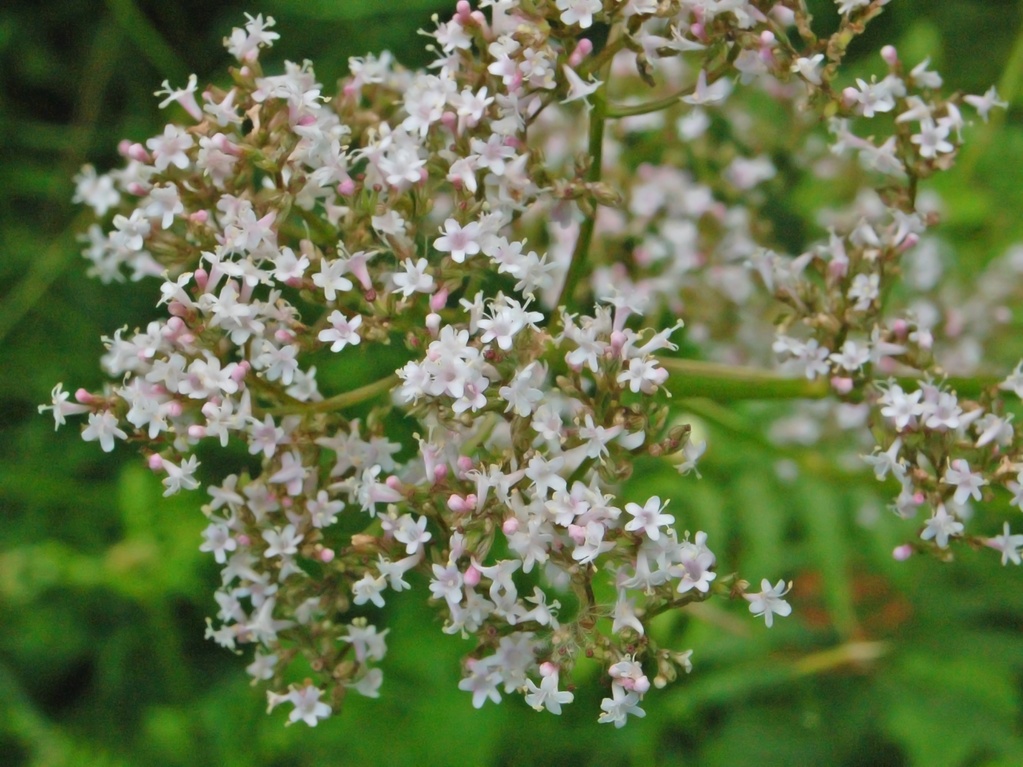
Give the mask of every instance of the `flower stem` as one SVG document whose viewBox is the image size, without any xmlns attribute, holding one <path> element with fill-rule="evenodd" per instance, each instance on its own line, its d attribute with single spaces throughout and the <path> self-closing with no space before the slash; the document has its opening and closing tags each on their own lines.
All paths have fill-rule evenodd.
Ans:
<svg viewBox="0 0 1023 767">
<path fill-rule="evenodd" d="M 721 403 L 744 400 L 822 399 L 834 394 L 826 379 L 788 378 L 767 370 L 695 360 L 666 357 L 659 357 L 658 362 L 671 374 L 664 385 L 665 389 L 677 398 L 702 398 Z M 989 376 L 949 377 L 941 380 L 943 386 L 964 397 L 976 397 L 986 390 L 995 387 L 1002 379 Z M 917 389 L 923 378 L 919 376 L 897 376 L 894 380 L 905 389 Z"/>
<path fill-rule="evenodd" d="M 671 374 L 663 386 L 676 398 L 704 398 L 719 402 L 755 399 L 822 399 L 832 393 L 825 379 L 811 381 L 804 379 L 786 378 L 770 371 L 695 360 L 659 357 L 658 361 Z"/>
<path fill-rule="evenodd" d="M 395 373 L 379 380 L 355 389 L 334 396 L 321 401 L 282 406 L 269 409 L 266 412 L 272 415 L 304 414 L 308 413 L 338 411 L 367 401 L 387 392 L 397 384 L 399 379 Z"/>
<path fill-rule="evenodd" d="M 589 251 L 593 237 L 597 212 L 596 207 L 591 215 L 587 216 L 580 226 L 580 230 L 566 275 L 556 306 L 563 307 L 570 312 L 574 309 L 573 295 L 584 272 Z M 590 116 L 588 151 L 591 161 L 587 174 L 587 182 L 597 183 L 601 177 L 604 133 L 607 104 L 605 82 L 592 94 L 593 104 Z"/>
</svg>

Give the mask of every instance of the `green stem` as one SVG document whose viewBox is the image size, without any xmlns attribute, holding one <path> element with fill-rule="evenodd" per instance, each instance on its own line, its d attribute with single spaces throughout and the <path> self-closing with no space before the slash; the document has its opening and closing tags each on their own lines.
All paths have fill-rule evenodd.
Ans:
<svg viewBox="0 0 1023 767">
<path fill-rule="evenodd" d="M 296 404 L 267 409 L 266 412 L 272 415 L 306 414 L 308 413 L 338 411 L 365 402 L 391 390 L 399 381 L 397 374 L 392 374 L 382 379 L 355 389 L 318 402 Z"/>
<path fill-rule="evenodd" d="M 667 96 L 647 102 L 632 105 L 624 104 L 615 104 L 609 103 L 606 108 L 606 118 L 611 119 L 647 114 L 664 110 L 673 106 L 682 98 L 694 94 L 696 90 L 695 83 L 694 85 L 681 89 Z M 707 73 L 706 77 L 707 85 L 711 85 L 731 70 L 731 66 L 726 63 Z"/>
<path fill-rule="evenodd" d="M 646 114 L 663 110 L 675 105 L 681 98 L 692 93 L 693 88 L 684 88 L 662 98 L 643 103 L 633 105 L 609 104 L 607 110 L 607 118 L 613 119 Z"/>
<path fill-rule="evenodd" d="M 827 380 L 822 377 L 812 381 L 801 378 L 787 378 L 767 370 L 722 364 L 697 360 L 659 357 L 658 362 L 671 374 L 664 385 L 667 391 L 677 398 L 702 398 L 721 403 L 745 400 L 822 399 L 833 394 Z M 944 387 L 954 391 L 961 397 L 976 397 L 998 385 L 1003 379 L 990 376 L 950 377 L 940 380 Z M 917 389 L 924 376 L 900 376 L 893 379 L 906 390 Z"/>
<path fill-rule="evenodd" d="M 561 291 L 555 306 L 562 307 L 571 312 L 574 307 L 573 296 L 586 267 L 586 263 L 594 232 L 597 209 L 591 215 L 587 216 L 580 226 L 579 236 L 576 243 Z M 590 115 L 588 150 L 591 162 L 587 175 L 587 182 L 597 183 L 601 177 L 604 133 L 607 104 L 605 82 L 592 95 L 593 105 Z M 559 323 L 560 317 L 556 316 L 554 322 Z"/>
<path fill-rule="evenodd" d="M 811 381 L 800 378 L 786 378 L 770 371 L 695 360 L 659 357 L 658 361 L 670 374 L 664 386 L 675 398 L 704 398 L 719 402 L 755 399 L 823 399 L 832 392 L 825 379 Z"/>
</svg>

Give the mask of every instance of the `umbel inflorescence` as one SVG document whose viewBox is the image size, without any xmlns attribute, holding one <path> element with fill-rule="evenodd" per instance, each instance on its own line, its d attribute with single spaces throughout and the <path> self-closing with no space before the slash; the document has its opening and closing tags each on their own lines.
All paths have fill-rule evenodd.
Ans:
<svg viewBox="0 0 1023 767">
<path fill-rule="evenodd" d="M 323 90 L 308 61 L 265 74 L 259 55 L 277 39 L 272 18 L 252 17 L 224 41 L 238 63 L 226 88 L 164 85 L 162 105 L 189 117 L 142 143 L 123 142 L 124 167 L 104 175 L 83 168 L 75 196 L 102 220 L 84 238 L 92 272 L 102 280 L 158 278 L 161 320 L 107 337 L 103 368 L 116 383 L 97 393 L 54 391 L 50 408 L 59 426 L 70 414 L 87 418 L 81 435 L 110 452 L 118 439 L 137 443 L 170 494 L 200 488 L 198 448 L 238 456 L 238 470 L 209 483 L 202 548 L 223 568 L 208 635 L 226 648 L 256 647 L 249 674 L 268 683 L 270 706 L 291 703 L 290 720 L 314 724 L 339 708 L 348 690 L 377 697 L 388 632 L 373 623 L 392 593 L 418 587 L 440 613 L 444 632 L 477 639 L 460 684 L 477 707 L 514 692 L 555 714 L 571 699 L 572 668 L 583 655 L 604 665 L 608 690 L 599 720 L 622 726 L 648 693 L 690 670 L 690 650 L 660 646 L 647 629 L 653 617 L 714 596 L 741 598 L 768 623 L 790 613 L 784 579 L 750 584 L 719 571 L 706 533 L 684 531 L 665 498 L 620 495 L 637 455 L 661 457 L 693 480 L 703 447 L 670 409 L 702 374 L 741 369 L 688 363 L 675 355 L 680 338 L 717 363 L 768 363 L 766 348 L 807 384 L 806 393 L 844 401 L 844 428 L 872 431 L 878 448 L 864 451 L 879 479 L 897 479 L 896 511 L 908 517 L 926 511 L 917 548 L 944 552 L 954 538 L 989 545 L 1018 565 L 1023 534 L 969 539 L 962 526 L 970 503 L 1002 486 L 1023 505 L 1020 444 L 995 384 L 960 397 L 947 371 L 973 373 L 978 360 L 939 327 L 938 261 L 926 235 L 938 217 L 918 194 L 919 181 L 952 165 L 966 125 L 960 106 L 968 103 L 985 121 L 998 95 L 946 97 L 926 60 L 907 68 L 892 47 L 884 48 L 881 78 L 844 80 L 844 52 L 885 0 L 838 0 L 838 31 L 818 39 L 803 3 L 725 0 L 488 0 L 475 10 L 464 0 L 428 34 L 436 60 L 424 71 L 406 71 L 387 54 L 356 59 L 334 94 Z M 825 235 L 799 256 L 784 255 L 762 210 L 784 146 L 798 174 L 855 180 L 848 203 L 819 222 Z M 348 391 L 331 390 L 338 361 L 384 346 L 403 360 L 391 375 Z M 1023 269 L 1020 259 L 994 262 L 991 280 L 1011 285 Z M 301 657 L 313 677 L 289 686 L 289 666 Z M 912 290 L 889 299 L 891 284 L 905 272 Z M 999 388 L 1023 394 L 1020 368 Z M 808 137 L 792 155 L 791 135 Z"/>
</svg>

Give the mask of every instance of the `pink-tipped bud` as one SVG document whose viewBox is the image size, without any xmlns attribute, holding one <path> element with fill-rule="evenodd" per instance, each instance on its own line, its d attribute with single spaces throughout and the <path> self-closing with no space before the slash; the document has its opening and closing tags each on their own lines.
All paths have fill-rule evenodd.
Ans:
<svg viewBox="0 0 1023 767">
<path fill-rule="evenodd" d="M 95 397 L 83 387 L 76 390 L 74 396 L 76 401 L 84 405 L 88 405 L 95 404 L 99 399 Z"/>
<path fill-rule="evenodd" d="M 899 245 L 898 250 L 899 253 L 903 253 L 918 244 L 920 237 L 915 233 L 908 233 Z"/>
<path fill-rule="evenodd" d="M 848 107 L 857 102 L 859 93 L 857 89 L 853 87 L 846 87 L 842 92 L 844 106 Z"/>
<path fill-rule="evenodd" d="M 441 115 L 440 123 L 453 133 L 456 133 L 458 120 L 456 114 L 450 111 L 446 111 Z"/>
<path fill-rule="evenodd" d="M 209 280 L 209 273 L 204 269 L 200 267 L 193 272 L 193 279 L 200 289 L 204 290 Z"/>
<path fill-rule="evenodd" d="M 154 453 L 148 457 L 147 462 L 149 468 L 154 472 L 162 470 L 164 463 L 161 455 Z"/>
<path fill-rule="evenodd" d="M 191 223 L 200 224 L 205 224 L 209 219 L 209 213 L 205 210 L 198 210 L 188 214 L 188 219 Z"/>
<path fill-rule="evenodd" d="M 197 424 L 192 424 L 187 429 L 188 436 L 194 439 L 201 439 L 205 437 L 207 432 L 206 428 L 204 426 Z"/>
<path fill-rule="evenodd" d="M 568 65 L 573 68 L 578 67 L 587 56 L 592 52 L 593 48 L 592 42 L 584 37 L 574 49 L 568 60 Z"/>
<path fill-rule="evenodd" d="M 429 303 L 432 312 L 436 312 L 443 308 L 446 304 L 449 296 L 449 292 L 447 288 L 441 288 L 431 295 Z"/>
<path fill-rule="evenodd" d="M 845 395 L 851 392 L 853 387 L 853 381 L 851 378 L 838 376 L 831 377 L 831 386 L 838 394 Z"/>
<path fill-rule="evenodd" d="M 891 67 L 895 67 L 898 62 L 898 53 L 896 48 L 891 45 L 885 45 L 880 51 L 882 59 Z"/>
<path fill-rule="evenodd" d="M 627 336 L 622 331 L 613 331 L 610 336 L 610 349 L 614 358 L 618 358 L 621 356 L 621 352 L 627 340 Z"/>
<path fill-rule="evenodd" d="M 585 542 L 586 528 L 582 526 L 574 524 L 570 524 L 567 529 L 568 534 L 577 545 L 581 545 Z"/>
<path fill-rule="evenodd" d="M 387 477 L 385 481 L 385 485 L 393 490 L 397 490 L 401 488 L 401 483 L 398 477 L 393 475 Z"/>
<path fill-rule="evenodd" d="M 471 457 L 462 455 L 457 458 L 456 464 L 460 472 L 464 473 L 473 469 L 474 463 Z"/>
<path fill-rule="evenodd" d="M 242 533 L 237 535 L 235 539 L 239 545 L 244 546 L 249 546 L 251 543 L 251 538 L 246 534 Z"/>
<path fill-rule="evenodd" d="M 909 331 L 909 326 L 906 320 L 900 318 L 894 320 L 892 323 L 892 330 L 896 337 L 901 339 L 905 338 Z"/>
<path fill-rule="evenodd" d="M 481 580 L 481 573 L 474 565 L 470 565 L 465 572 L 463 576 L 463 580 L 466 586 L 473 587 L 477 586 Z"/>
<path fill-rule="evenodd" d="M 464 513 L 470 510 L 472 507 L 468 505 L 466 499 L 456 494 L 452 494 L 447 501 L 447 507 L 452 511 L 456 513 Z"/>
<path fill-rule="evenodd" d="M 170 417 L 175 418 L 181 416 L 184 409 L 182 404 L 179 401 L 175 400 L 165 404 L 166 412 Z"/>
<path fill-rule="evenodd" d="M 152 161 L 151 155 L 149 153 L 143 145 L 139 143 L 133 143 L 128 147 L 127 156 L 129 159 L 148 164 Z"/>
<path fill-rule="evenodd" d="M 294 341 L 295 337 L 294 333 L 290 330 L 285 328 L 279 328 L 274 333 L 274 338 L 278 341 L 284 344 L 289 344 Z"/>
<path fill-rule="evenodd" d="M 913 548 L 908 544 L 904 544 L 894 548 L 892 553 L 893 559 L 900 562 L 905 561 L 911 557 L 913 553 Z"/>
<path fill-rule="evenodd" d="M 460 0 L 456 5 L 455 17 L 461 24 L 465 24 L 471 15 L 472 10 L 471 6 L 467 0 Z"/>
<path fill-rule="evenodd" d="M 448 473 L 448 469 L 446 465 L 436 465 L 433 470 L 433 474 L 435 482 L 442 482 L 446 478 Z"/>
<path fill-rule="evenodd" d="M 141 197 L 147 195 L 150 188 L 138 182 L 131 182 L 126 187 L 126 191 L 133 196 Z"/>
<path fill-rule="evenodd" d="M 356 190 L 356 186 L 355 181 L 350 178 L 347 178 L 338 184 L 337 189 L 339 195 L 346 197 L 353 195 Z"/>
<path fill-rule="evenodd" d="M 545 677 L 558 673 L 558 666 L 550 661 L 545 661 L 544 663 L 540 664 L 539 669 L 540 674 Z"/>
<path fill-rule="evenodd" d="M 432 311 L 425 319 L 425 326 L 431 335 L 435 337 L 439 335 L 439 329 L 442 319 L 440 315 Z"/>
<path fill-rule="evenodd" d="M 507 536 L 512 535 L 518 531 L 519 527 L 519 520 L 515 517 L 508 517 L 502 524 L 502 532 Z"/>
<path fill-rule="evenodd" d="M 319 560 L 323 563 L 329 563 L 334 560 L 336 555 L 334 550 L 329 548 L 323 548 L 318 554 Z"/>
</svg>

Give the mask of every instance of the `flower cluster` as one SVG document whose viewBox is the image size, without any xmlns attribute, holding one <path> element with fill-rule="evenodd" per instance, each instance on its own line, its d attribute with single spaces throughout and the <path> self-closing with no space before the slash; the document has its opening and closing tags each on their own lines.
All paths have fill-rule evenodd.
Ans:
<svg viewBox="0 0 1023 767">
<path fill-rule="evenodd" d="M 773 348 L 799 376 L 829 379 L 836 396 L 868 402 L 894 439 L 870 460 L 878 476 L 902 481 L 901 513 L 931 502 L 934 512 L 921 537 L 943 547 L 962 530 L 962 507 L 997 482 L 1023 493 L 1007 476 L 1016 447 L 1014 429 L 991 397 L 965 403 L 936 375 L 911 387 L 895 377 L 903 366 L 933 373 L 932 336 L 920 318 L 884 319 L 884 289 L 933 221 L 916 205 L 916 181 L 949 166 L 961 139 L 963 100 L 986 118 L 998 95 L 946 99 L 926 62 L 906 72 L 894 51 L 886 48 L 887 76 L 837 89 L 844 50 L 885 2 L 843 2 L 840 30 L 820 41 L 794 4 L 703 0 L 488 0 L 475 10 L 464 0 L 431 33 L 437 60 L 424 71 L 406 71 L 388 54 L 355 59 L 335 95 L 327 95 L 308 62 L 264 74 L 260 54 L 276 40 L 273 19 L 255 16 L 224 40 L 237 63 L 228 89 L 164 86 L 162 108 L 176 104 L 191 119 L 141 143 L 123 142 L 124 167 L 106 175 L 84 168 L 74 196 L 103 219 L 84 236 L 91 271 L 104 281 L 158 277 L 164 318 L 105 339 L 104 369 L 117 383 L 98 393 L 53 391 L 52 416 L 86 415 L 82 436 L 110 452 L 118 440 L 136 442 L 169 494 L 204 487 L 209 495 L 202 548 L 222 567 L 209 636 L 223 647 L 256 646 L 249 674 L 270 684 L 269 705 L 291 704 L 290 720 L 313 725 L 339 708 L 348 690 L 375 698 L 382 684 L 387 632 L 369 622 L 396 592 L 419 587 L 443 617 L 443 632 L 477 638 L 460 683 L 476 707 L 520 691 L 529 705 L 557 714 L 572 699 L 571 674 L 579 656 L 602 662 L 609 688 L 599 721 L 622 726 L 650 691 L 691 670 L 690 651 L 661 646 L 648 629 L 654 616 L 715 596 L 741 597 L 768 625 L 791 612 L 784 580 L 760 589 L 723 572 L 705 532 L 679 532 L 665 498 L 620 495 L 638 455 L 658 456 L 690 474 L 704 448 L 670 412 L 667 394 L 681 334 L 724 362 L 755 360 L 765 346 L 760 316 L 744 322 L 725 307 L 755 306 L 758 280 L 788 308 Z M 815 115 L 830 114 L 832 145 L 808 164 L 857 163 L 888 180 L 857 218 L 836 216 L 826 241 L 795 258 L 777 252 L 758 215 L 759 190 L 779 173 L 766 151 L 738 153 L 712 128 L 739 89 L 774 99 L 807 132 Z M 370 347 L 401 358 L 391 374 L 354 388 L 338 370 L 355 367 Z M 631 163 L 626 145 L 653 128 L 672 136 L 662 155 Z M 199 454 L 219 448 L 237 460 L 237 471 L 218 478 L 201 474 Z M 1006 531 L 989 544 L 1018 564 L 1022 538 Z M 881 143 L 854 133 L 872 119 L 888 118 L 891 135 Z M 719 162 L 704 181 L 686 169 L 689 152 Z M 302 656 L 317 678 L 288 686 L 288 666 Z M 1004 387 L 1023 390 L 1019 369 Z"/>
</svg>

